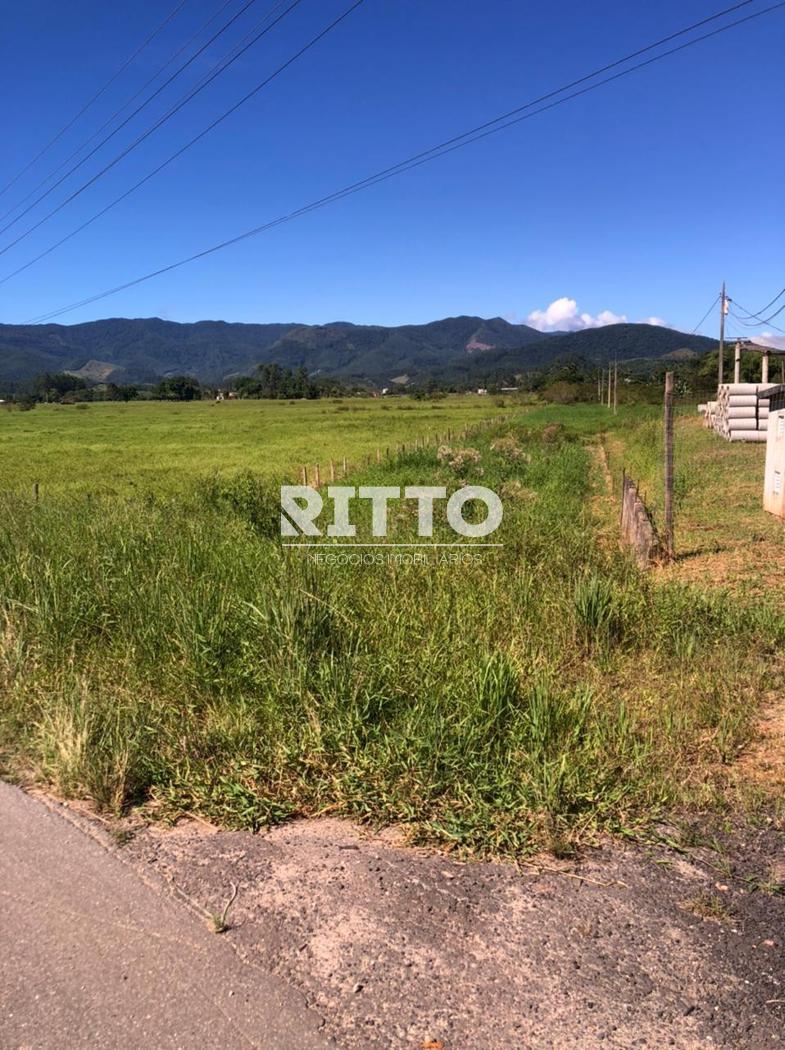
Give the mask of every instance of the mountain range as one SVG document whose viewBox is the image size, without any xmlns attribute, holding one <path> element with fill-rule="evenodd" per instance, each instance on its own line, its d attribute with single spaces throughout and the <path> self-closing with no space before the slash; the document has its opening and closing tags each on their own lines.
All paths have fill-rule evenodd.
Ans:
<svg viewBox="0 0 785 1050">
<path fill-rule="evenodd" d="M 155 318 L 135 319 L 114 318 L 74 325 L 0 325 L 0 385 L 14 387 L 41 373 L 70 371 L 96 382 L 151 382 L 168 375 L 188 374 L 206 383 L 220 384 L 238 376 L 252 373 L 259 364 L 275 362 L 289 368 L 305 367 L 310 374 L 385 385 L 396 382 L 403 384 L 423 378 L 481 380 L 484 375 L 519 372 L 542 367 L 562 358 L 581 357 L 594 363 L 635 359 L 654 360 L 674 355 L 695 355 L 716 347 L 714 340 L 645 324 L 620 324 L 568 333 L 544 333 L 523 324 L 513 324 L 503 319 L 462 316 L 419 325 L 390 327 L 334 322 L 318 326 L 292 323 L 250 324 L 207 321 L 180 323 Z"/>
</svg>

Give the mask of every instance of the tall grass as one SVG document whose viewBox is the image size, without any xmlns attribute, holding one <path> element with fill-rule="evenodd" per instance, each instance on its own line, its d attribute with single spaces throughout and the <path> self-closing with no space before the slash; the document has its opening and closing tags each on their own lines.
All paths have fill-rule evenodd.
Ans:
<svg viewBox="0 0 785 1050">
<path fill-rule="evenodd" d="M 652 819 L 669 805 L 705 802 L 722 788 L 722 768 L 746 741 L 765 670 L 761 655 L 773 653 L 785 635 L 781 617 L 642 576 L 624 556 L 598 547 L 588 507 L 591 458 L 576 436 L 527 422 L 511 442 L 471 441 L 481 455 L 454 468 L 431 449 L 367 470 L 357 483 L 480 483 L 505 493 L 504 548 L 475 564 L 314 565 L 302 551 L 286 551 L 277 538 L 277 492 L 253 475 L 204 480 L 185 495 L 112 501 L 75 499 L 37 504 L 8 498 L 0 507 L 1 742 L 6 768 L 45 779 L 64 794 L 85 796 L 114 813 L 133 803 L 154 801 L 165 815 L 191 809 L 228 826 L 256 828 L 297 813 L 342 812 L 361 819 L 407 824 L 415 838 L 486 852 L 515 853 L 546 844 L 561 848 L 600 829 L 629 829 Z M 413 510 L 404 506 L 391 514 L 397 540 L 413 534 Z"/>
</svg>

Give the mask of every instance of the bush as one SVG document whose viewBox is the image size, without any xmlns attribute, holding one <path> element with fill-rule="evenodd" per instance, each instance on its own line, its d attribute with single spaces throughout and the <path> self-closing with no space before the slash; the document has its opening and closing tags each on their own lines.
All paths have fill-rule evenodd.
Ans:
<svg viewBox="0 0 785 1050">
<path fill-rule="evenodd" d="M 250 524 L 259 535 L 274 538 L 280 536 L 280 484 L 260 477 L 249 470 L 226 477 L 215 475 L 196 485 L 197 498 L 208 506 L 220 510 L 228 510 Z"/>
</svg>

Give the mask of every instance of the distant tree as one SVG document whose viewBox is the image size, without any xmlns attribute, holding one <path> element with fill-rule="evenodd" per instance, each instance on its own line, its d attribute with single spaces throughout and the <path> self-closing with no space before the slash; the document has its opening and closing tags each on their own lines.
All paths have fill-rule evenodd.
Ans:
<svg viewBox="0 0 785 1050">
<path fill-rule="evenodd" d="M 555 382 L 551 383 L 542 390 L 542 395 L 547 402 L 558 404 L 571 404 L 583 400 L 589 400 L 584 395 L 584 391 L 581 385 L 577 383 L 573 383 L 563 380 L 558 380 Z"/>
<path fill-rule="evenodd" d="M 66 373 L 41 373 L 34 378 L 31 385 L 31 392 L 34 399 L 39 401 L 58 402 L 66 395 L 74 392 L 87 390 L 87 384 L 83 378 Z"/>
<path fill-rule="evenodd" d="M 94 394 L 92 389 L 77 389 L 63 394 L 59 401 L 63 404 L 72 404 L 85 403 L 94 400 Z"/>
<path fill-rule="evenodd" d="M 410 396 L 416 400 L 431 399 L 440 391 L 440 385 L 435 378 L 431 376 L 427 376 L 410 388 Z"/>
<path fill-rule="evenodd" d="M 122 401 L 126 402 L 137 399 L 139 393 L 138 388 L 134 385 L 119 385 L 112 383 L 107 385 L 106 398 L 112 401 Z"/>
<path fill-rule="evenodd" d="M 193 377 L 181 375 L 166 378 L 158 383 L 153 392 L 155 397 L 162 400 L 179 401 L 190 401 L 200 399 L 202 393 L 201 384 Z"/>
<path fill-rule="evenodd" d="M 315 399 L 340 389 L 340 385 L 333 381 L 321 384 L 311 380 L 305 368 L 301 367 L 293 372 L 275 363 L 268 363 L 259 366 L 252 377 L 241 377 L 233 384 L 239 396 L 243 398 L 276 399 L 294 400 L 299 399 Z"/>
</svg>

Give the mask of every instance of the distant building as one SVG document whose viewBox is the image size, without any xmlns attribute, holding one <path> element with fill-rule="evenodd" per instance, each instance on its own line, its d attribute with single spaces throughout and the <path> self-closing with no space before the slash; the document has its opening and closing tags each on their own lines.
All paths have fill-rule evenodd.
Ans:
<svg viewBox="0 0 785 1050">
<path fill-rule="evenodd" d="M 487 395 L 488 392 L 486 388 L 478 388 L 476 392 L 477 392 L 478 395 Z"/>
</svg>

